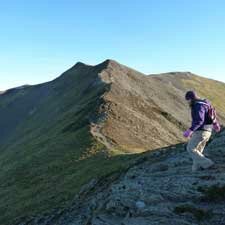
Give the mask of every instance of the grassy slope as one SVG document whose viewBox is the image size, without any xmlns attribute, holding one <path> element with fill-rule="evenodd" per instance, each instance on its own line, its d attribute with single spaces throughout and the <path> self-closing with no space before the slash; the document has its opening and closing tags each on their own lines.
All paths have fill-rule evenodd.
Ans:
<svg viewBox="0 0 225 225">
<path fill-rule="evenodd" d="M 213 104 L 216 108 L 217 108 L 218 112 L 223 119 L 225 119 L 225 106 L 224 102 L 225 98 L 225 83 L 220 82 L 213 80 L 197 76 L 193 76 L 193 78 L 191 79 L 183 79 L 184 86 L 187 88 L 196 90 L 202 98 L 203 97 L 208 98 Z"/>
<path fill-rule="evenodd" d="M 117 153 L 111 152 L 106 152 L 104 146 L 96 142 L 91 136 L 89 132 L 88 118 L 94 111 L 98 104 L 99 95 L 104 91 L 104 87 L 100 85 L 90 91 L 88 87 L 95 78 L 96 71 L 90 71 L 90 74 L 83 74 L 81 76 L 75 71 L 69 71 L 64 77 L 50 84 L 50 89 L 47 95 L 35 105 L 36 109 L 35 113 L 30 116 L 24 116 L 21 123 L 17 124 L 9 139 L 2 144 L 0 148 L 0 163 L 1 167 L 0 176 L 1 183 L 0 190 L 0 224 L 12 224 L 12 220 L 20 216 L 34 215 L 43 212 L 45 212 L 55 207 L 64 207 L 68 205 L 77 193 L 82 185 L 95 178 L 107 175 L 117 171 L 126 166 L 130 162 L 122 157 L 110 157 Z M 18 93 L 1 97 L 1 102 L 0 113 L 5 115 L 5 111 L 10 104 L 12 105 L 21 98 L 31 97 L 41 86 L 35 86 L 27 88 L 22 94 Z M 17 112 L 24 109 L 17 108 Z M 9 116 L 16 116 L 16 114 L 11 114 Z M 71 72 L 75 74 L 71 76 Z"/>
<path fill-rule="evenodd" d="M 202 77 L 189 73 L 182 73 L 176 72 L 178 73 L 167 73 L 154 76 L 155 77 L 156 77 L 168 85 L 173 84 L 173 86 L 184 93 L 188 90 L 195 90 L 201 98 L 206 98 L 210 100 L 216 108 L 218 112 L 218 113 L 222 120 L 221 120 L 224 124 L 225 118 L 225 107 L 224 103 L 225 97 L 225 83 Z M 170 86 L 167 87 L 170 88 Z"/>
</svg>

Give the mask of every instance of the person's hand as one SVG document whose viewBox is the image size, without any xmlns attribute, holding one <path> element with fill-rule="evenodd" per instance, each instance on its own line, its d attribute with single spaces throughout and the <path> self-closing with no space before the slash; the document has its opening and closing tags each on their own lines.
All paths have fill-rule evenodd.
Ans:
<svg viewBox="0 0 225 225">
<path fill-rule="evenodd" d="M 221 131 L 221 128 L 219 122 L 217 122 L 213 124 L 213 128 L 217 133 Z"/>
<path fill-rule="evenodd" d="M 191 129 L 189 129 L 187 130 L 183 133 L 184 138 L 185 137 L 186 138 L 190 138 L 192 136 L 193 132 Z"/>
</svg>

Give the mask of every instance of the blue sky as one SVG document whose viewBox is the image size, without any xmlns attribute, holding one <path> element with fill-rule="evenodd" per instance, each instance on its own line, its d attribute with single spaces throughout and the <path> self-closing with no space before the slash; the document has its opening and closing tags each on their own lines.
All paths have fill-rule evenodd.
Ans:
<svg viewBox="0 0 225 225">
<path fill-rule="evenodd" d="M 108 58 L 114 59 L 120 62 L 147 74 L 174 71 L 190 71 L 200 75 L 219 80 L 225 81 L 225 1 L 221 0 L 72 0 L 42 0 L 36 1 L 32 0 L 26 1 L 18 0 L 0 1 L 0 90 L 24 84 L 33 84 L 48 81 L 56 77 L 79 61 L 89 64 L 96 64 Z"/>
</svg>

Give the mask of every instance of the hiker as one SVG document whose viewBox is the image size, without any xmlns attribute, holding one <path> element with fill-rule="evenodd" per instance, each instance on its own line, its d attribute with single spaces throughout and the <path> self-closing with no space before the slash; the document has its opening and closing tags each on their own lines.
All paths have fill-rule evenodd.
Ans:
<svg viewBox="0 0 225 225">
<path fill-rule="evenodd" d="M 213 166 L 214 162 L 210 159 L 204 156 L 203 151 L 205 147 L 211 136 L 213 129 L 217 132 L 221 131 L 220 130 L 220 126 L 218 121 L 216 117 L 216 111 L 211 105 L 209 101 L 205 99 L 204 100 L 200 99 L 194 91 L 188 91 L 185 96 L 185 98 L 188 102 L 191 109 L 192 121 L 192 126 L 182 134 L 185 138 L 189 138 L 189 141 L 187 145 L 187 149 L 193 161 L 192 170 L 194 172 L 201 169 L 207 169 Z"/>
</svg>

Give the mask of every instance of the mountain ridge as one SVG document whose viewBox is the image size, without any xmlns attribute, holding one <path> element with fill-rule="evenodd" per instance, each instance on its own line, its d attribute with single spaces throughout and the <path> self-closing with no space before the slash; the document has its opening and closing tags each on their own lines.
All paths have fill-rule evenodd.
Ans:
<svg viewBox="0 0 225 225">
<path fill-rule="evenodd" d="M 81 61 L 76 62 L 76 63 L 63 73 L 59 76 L 50 81 L 42 82 L 44 83 L 34 84 L 33 85 L 27 84 L 21 85 L 17 87 L 13 87 L 2 91 L 0 91 L 1 94 L 7 91 L 8 90 L 19 88 L 32 86 L 41 85 L 51 82 L 58 79 L 59 78 L 68 71 L 72 69 L 77 69 L 81 67 L 85 68 L 94 68 L 101 67 L 102 69 L 106 69 L 108 65 L 109 67 L 110 65 L 115 66 L 120 66 L 131 69 L 132 70 L 144 75 L 151 77 L 151 76 L 170 75 L 177 75 L 181 76 L 186 77 L 194 76 L 204 78 L 206 79 L 216 81 L 214 82 L 224 83 L 224 82 L 214 79 L 206 77 L 201 76 L 189 71 L 174 71 L 158 73 L 155 74 L 139 72 L 138 70 L 120 63 L 114 59 L 111 59 L 109 58 L 97 64 L 88 64 Z"/>
</svg>

